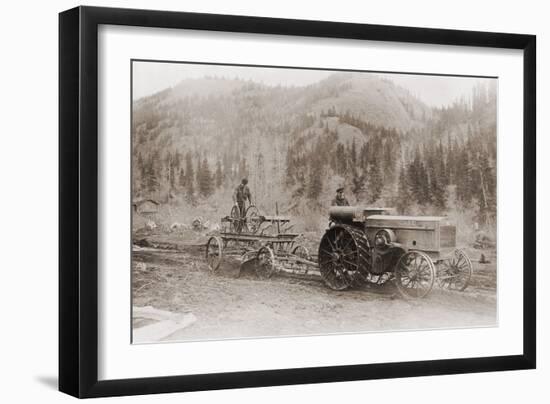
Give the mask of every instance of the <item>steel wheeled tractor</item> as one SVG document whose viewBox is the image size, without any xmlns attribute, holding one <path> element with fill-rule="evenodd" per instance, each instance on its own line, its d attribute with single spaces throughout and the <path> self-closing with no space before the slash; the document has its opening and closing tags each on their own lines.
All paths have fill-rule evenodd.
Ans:
<svg viewBox="0 0 550 404">
<path fill-rule="evenodd" d="M 322 278 L 329 287 L 336 290 L 343 290 L 363 283 L 380 284 L 393 281 L 398 292 L 405 298 L 423 298 L 430 292 L 435 284 L 443 288 L 462 291 L 468 286 L 472 273 L 472 263 L 464 251 L 456 248 L 456 227 L 448 222 L 445 217 L 425 216 L 399 216 L 387 215 L 389 209 L 350 207 L 331 207 L 329 214 L 331 223 L 320 241 L 318 256 L 319 270 Z"/>
</svg>

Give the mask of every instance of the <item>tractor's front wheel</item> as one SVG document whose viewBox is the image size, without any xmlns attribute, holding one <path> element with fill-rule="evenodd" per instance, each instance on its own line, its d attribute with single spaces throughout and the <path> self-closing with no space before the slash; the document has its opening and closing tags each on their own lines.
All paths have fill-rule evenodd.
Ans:
<svg viewBox="0 0 550 404">
<path fill-rule="evenodd" d="M 433 287 L 435 276 L 435 266 L 432 260 L 426 253 L 419 251 L 409 251 L 401 256 L 397 263 L 394 271 L 396 288 L 402 297 L 407 298 L 422 298 L 428 295 Z"/>
</svg>

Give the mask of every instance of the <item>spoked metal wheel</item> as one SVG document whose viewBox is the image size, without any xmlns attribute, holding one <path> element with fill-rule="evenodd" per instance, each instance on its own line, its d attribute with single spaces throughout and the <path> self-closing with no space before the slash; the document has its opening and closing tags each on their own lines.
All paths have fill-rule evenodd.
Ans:
<svg viewBox="0 0 550 404">
<path fill-rule="evenodd" d="M 294 247 L 292 251 L 292 254 L 298 257 L 306 260 L 310 260 L 311 256 L 310 258 L 309 250 L 304 246 L 302 245 L 298 245 Z"/>
<path fill-rule="evenodd" d="M 220 237 L 214 236 L 208 240 L 206 247 L 206 261 L 209 267 L 212 271 L 216 271 L 219 267 L 221 263 L 223 255 L 223 243 Z"/>
<path fill-rule="evenodd" d="M 418 251 L 409 251 L 400 257 L 395 268 L 395 282 L 397 289 L 402 296 L 406 298 L 423 298 L 430 292 L 433 286 L 435 277 L 435 266 L 431 258 L 425 253 Z"/>
<path fill-rule="evenodd" d="M 471 260 L 463 250 L 458 249 L 453 252 L 453 256 L 440 262 L 438 266 L 437 280 L 440 287 L 450 290 L 463 291 L 469 284 L 472 275 L 473 267 Z"/>
<path fill-rule="evenodd" d="M 255 234 L 259 229 L 261 224 L 261 220 L 259 211 L 255 205 L 251 205 L 246 209 L 245 220 L 246 226 L 249 233 Z"/>
<path fill-rule="evenodd" d="M 230 216 L 231 220 L 230 224 L 231 228 L 231 232 L 238 233 L 242 231 L 243 224 L 243 220 L 241 216 L 240 210 L 238 206 L 233 206 Z"/>
<path fill-rule="evenodd" d="M 328 229 L 321 240 L 319 247 L 319 269 L 323 280 L 328 287 L 335 290 L 343 290 L 351 286 L 358 279 L 362 279 L 361 275 L 361 271 L 368 272 L 369 263 L 368 246 L 368 241 L 364 234 L 350 226 L 337 224 Z"/>
<path fill-rule="evenodd" d="M 260 279 L 268 279 L 272 276 L 275 271 L 275 257 L 272 249 L 267 246 L 262 246 L 258 251 L 256 258 L 256 273 Z"/>
</svg>

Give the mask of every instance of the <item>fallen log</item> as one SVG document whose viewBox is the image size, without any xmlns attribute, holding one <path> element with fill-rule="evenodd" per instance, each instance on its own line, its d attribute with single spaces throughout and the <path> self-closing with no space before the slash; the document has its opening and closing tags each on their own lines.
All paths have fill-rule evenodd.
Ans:
<svg viewBox="0 0 550 404">
<path fill-rule="evenodd" d="M 133 319 L 141 318 L 155 320 L 155 323 L 139 327 L 133 329 L 133 341 L 137 343 L 159 341 L 171 335 L 177 331 L 185 328 L 194 323 L 198 319 L 191 313 L 179 314 L 157 309 L 151 306 L 139 307 L 133 306 Z"/>
</svg>

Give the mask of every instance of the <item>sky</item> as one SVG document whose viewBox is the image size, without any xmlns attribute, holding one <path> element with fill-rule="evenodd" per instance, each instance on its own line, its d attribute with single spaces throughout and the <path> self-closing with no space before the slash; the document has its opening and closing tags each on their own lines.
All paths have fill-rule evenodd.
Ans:
<svg viewBox="0 0 550 404">
<path fill-rule="evenodd" d="M 133 62 L 133 99 L 135 100 L 176 85 L 184 79 L 201 78 L 205 76 L 212 76 L 250 80 L 268 85 L 297 86 L 303 86 L 315 83 L 331 75 L 335 71 L 296 69 L 208 65 L 179 63 Z M 468 97 L 471 93 L 472 88 L 478 83 L 489 79 L 448 76 L 435 76 L 410 74 L 368 73 L 361 74 L 375 74 L 393 81 L 406 89 L 429 106 L 440 107 L 448 105 L 463 96 Z"/>
</svg>

